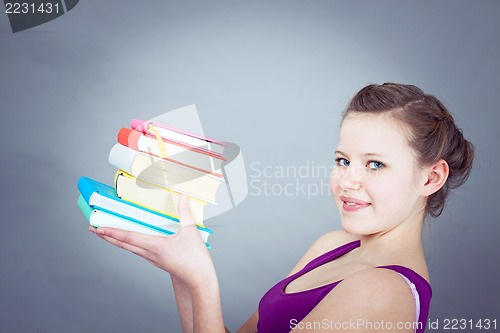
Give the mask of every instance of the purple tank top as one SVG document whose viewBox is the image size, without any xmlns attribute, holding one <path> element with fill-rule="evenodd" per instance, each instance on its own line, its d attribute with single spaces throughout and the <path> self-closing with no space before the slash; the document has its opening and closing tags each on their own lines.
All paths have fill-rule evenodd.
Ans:
<svg viewBox="0 0 500 333">
<path fill-rule="evenodd" d="M 261 299 L 258 306 L 259 318 L 257 325 L 257 329 L 258 333 L 288 333 L 291 329 L 291 323 L 298 323 L 310 313 L 314 308 L 341 280 L 322 286 L 308 290 L 291 293 L 285 293 L 286 286 L 292 281 L 312 270 L 343 255 L 360 246 L 361 241 L 357 240 L 341 246 L 322 255 L 312 260 L 299 271 L 274 285 Z M 425 279 L 411 269 L 402 266 L 394 265 L 380 266 L 376 268 L 384 268 L 393 270 L 401 274 L 413 284 L 412 289 L 415 288 L 418 293 L 416 301 L 420 308 L 417 309 L 419 325 L 415 333 L 423 333 L 426 326 L 432 292 L 431 287 Z M 291 322 L 292 318 L 297 321 Z M 415 297 L 415 290 L 412 291 Z"/>
</svg>

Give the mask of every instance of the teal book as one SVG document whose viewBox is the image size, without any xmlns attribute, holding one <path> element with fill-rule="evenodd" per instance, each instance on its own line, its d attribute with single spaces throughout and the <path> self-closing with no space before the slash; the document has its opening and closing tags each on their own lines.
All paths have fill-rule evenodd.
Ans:
<svg viewBox="0 0 500 333">
<path fill-rule="evenodd" d="M 178 219 L 149 209 L 145 207 L 123 200 L 117 196 L 114 188 L 110 186 L 91 179 L 87 177 L 81 177 L 78 182 L 78 188 L 81 194 L 78 200 L 78 205 L 90 224 L 96 227 L 112 227 L 154 235 L 172 235 L 179 231 L 180 227 L 180 223 Z M 199 232 L 204 242 L 207 243 L 209 237 L 213 232 L 208 228 L 197 226 Z"/>
</svg>

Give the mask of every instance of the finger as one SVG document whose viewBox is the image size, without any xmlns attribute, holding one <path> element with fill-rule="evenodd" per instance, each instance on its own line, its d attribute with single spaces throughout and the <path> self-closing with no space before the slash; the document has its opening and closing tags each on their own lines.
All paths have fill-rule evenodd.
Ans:
<svg viewBox="0 0 500 333">
<path fill-rule="evenodd" d="M 189 205 L 189 199 L 187 195 L 185 194 L 181 194 L 181 195 L 178 202 L 177 209 L 179 214 L 179 218 L 181 225 L 181 227 L 187 227 L 195 224 L 193 217 L 192 217 Z"/>
<path fill-rule="evenodd" d="M 147 250 L 151 250 L 156 244 L 158 240 L 158 236 L 147 235 L 136 232 L 129 231 L 115 228 L 105 227 L 100 227 L 95 231 L 98 235 L 103 237 L 107 237 L 107 241 L 111 243 L 111 239 L 115 240 L 117 244 L 126 244 L 136 248 Z"/>
<path fill-rule="evenodd" d="M 148 257 L 149 252 L 141 248 L 122 242 L 111 237 L 110 237 L 103 235 L 99 235 L 99 237 L 111 244 L 123 249 L 129 251 L 142 257 L 149 261 L 150 260 Z"/>
</svg>

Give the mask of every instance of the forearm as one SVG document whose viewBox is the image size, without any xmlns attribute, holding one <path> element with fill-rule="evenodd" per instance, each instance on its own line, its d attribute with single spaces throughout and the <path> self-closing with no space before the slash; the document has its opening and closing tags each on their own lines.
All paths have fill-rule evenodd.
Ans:
<svg viewBox="0 0 500 333">
<path fill-rule="evenodd" d="M 219 286 L 215 272 L 206 282 L 205 285 L 200 288 L 193 289 L 191 292 L 193 311 L 193 325 L 195 333 L 223 333 L 227 332 L 223 322 L 222 307 L 220 297 Z"/>
<path fill-rule="evenodd" d="M 211 273 L 207 274 L 203 283 L 197 283 L 195 288 L 190 287 L 181 279 L 174 275 L 171 275 L 172 283 L 175 295 L 183 332 L 191 333 L 204 332 L 210 333 L 213 332 L 229 333 L 229 331 L 224 327 L 219 287 L 215 270 L 208 269 Z"/>
<path fill-rule="evenodd" d="M 191 294 L 187 285 L 181 280 L 175 276 L 171 274 L 171 278 L 177 306 L 182 327 L 184 333 L 193 333 L 193 308 Z"/>
</svg>

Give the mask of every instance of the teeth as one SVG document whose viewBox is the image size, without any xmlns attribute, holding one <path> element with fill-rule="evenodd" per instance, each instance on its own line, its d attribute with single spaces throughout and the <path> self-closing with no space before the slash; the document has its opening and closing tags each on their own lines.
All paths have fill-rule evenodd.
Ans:
<svg viewBox="0 0 500 333">
<path fill-rule="evenodd" d="M 351 202 L 347 202 L 345 203 L 349 206 L 353 206 L 357 204 L 355 203 Z"/>
</svg>

